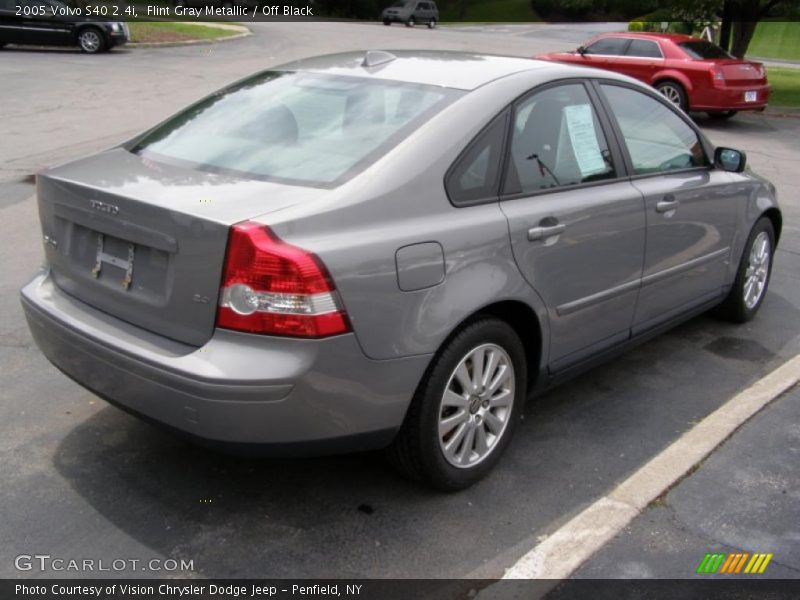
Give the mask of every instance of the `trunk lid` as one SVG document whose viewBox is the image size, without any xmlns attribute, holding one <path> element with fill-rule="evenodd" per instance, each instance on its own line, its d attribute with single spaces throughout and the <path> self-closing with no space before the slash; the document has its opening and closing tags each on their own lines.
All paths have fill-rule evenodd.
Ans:
<svg viewBox="0 0 800 600">
<path fill-rule="evenodd" d="M 47 258 L 54 281 L 64 291 L 109 314 L 159 334 L 191 345 L 201 345 L 212 336 L 230 224 L 317 198 L 325 190 L 242 179 L 157 163 L 118 148 L 50 170 L 37 176 L 38 200 Z"/>
<path fill-rule="evenodd" d="M 725 82 L 729 84 L 737 85 L 760 84 L 766 83 L 766 78 L 765 71 L 760 63 L 738 60 L 719 60 L 715 62 L 715 68 L 722 72 Z"/>
</svg>

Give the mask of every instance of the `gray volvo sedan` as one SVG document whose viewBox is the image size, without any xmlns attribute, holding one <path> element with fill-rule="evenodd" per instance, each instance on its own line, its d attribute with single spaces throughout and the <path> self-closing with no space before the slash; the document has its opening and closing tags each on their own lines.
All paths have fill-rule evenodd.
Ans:
<svg viewBox="0 0 800 600">
<path fill-rule="evenodd" d="M 753 318 L 764 298 L 782 222 L 773 185 L 746 170 L 744 152 L 712 146 L 687 116 L 646 85 L 613 73 L 526 59 L 457 53 L 368 51 L 312 58 L 277 67 L 238 82 L 202 100 L 126 144 L 41 173 L 36 180 L 47 266 L 21 291 L 31 333 L 47 358 L 67 375 L 120 408 L 199 439 L 284 453 L 316 453 L 384 448 L 404 473 L 445 490 L 465 488 L 489 472 L 508 445 L 527 397 L 635 343 L 709 309 L 739 323 Z"/>
</svg>

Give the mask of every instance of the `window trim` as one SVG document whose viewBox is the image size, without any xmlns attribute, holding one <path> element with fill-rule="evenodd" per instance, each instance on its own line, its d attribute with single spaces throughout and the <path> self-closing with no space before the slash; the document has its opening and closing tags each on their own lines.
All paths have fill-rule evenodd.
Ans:
<svg viewBox="0 0 800 600">
<path fill-rule="evenodd" d="M 660 94 L 651 88 L 645 88 L 622 81 L 604 78 L 596 78 L 592 81 L 601 104 L 609 119 L 614 135 L 622 153 L 629 180 L 632 181 L 671 174 L 705 171 L 709 171 L 714 169 L 713 161 L 708 157 L 713 156 L 713 147 L 692 120 L 680 111 Z M 602 85 L 613 85 L 639 92 L 659 102 L 690 127 L 698 138 L 708 164 L 704 166 L 689 167 L 682 169 L 667 170 L 650 173 L 636 174 L 624 136 L 606 95 L 602 89 Z"/>
<path fill-rule="evenodd" d="M 485 204 L 498 201 L 505 177 L 505 169 L 507 161 L 506 152 L 510 129 L 510 106 L 506 106 L 496 115 L 489 120 L 473 137 L 457 156 L 445 172 L 443 179 L 443 186 L 448 200 L 454 207 L 458 208 Z M 448 185 L 452 175 L 474 148 L 485 134 L 501 120 L 505 121 L 500 148 L 500 155 L 499 176 L 491 193 L 484 197 L 471 200 L 459 201 L 454 199 Z"/>
<path fill-rule="evenodd" d="M 586 55 L 590 56 L 614 58 L 618 58 L 626 56 L 626 53 L 632 39 L 621 36 L 614 36 L 604 35 L 593 40 L 589 45 L 584 47 L 588 50 L 593 45 L 601 41 L 618 39 L 623 41 L 623 46 L 621 54 L 605 54 L 585 52 Z"/>
<path fill-rule="evenodd" d="M 646 60 L 663 60 L 665 57 L 661 46 L 658 41 L 644 38 L 629 38 L 629 43 L 625 51 L 624 58 Z M 659 56 L 639 56 L 627 54 L 631 47 L 634 41 L 639 41 L 654 44 L 659 53 Z"/>
<path fill-rule="evenodd" d="M 592 85 L 593 78 L 566 78 L 545 83 L 528 90 L 511 103 L 511 117 L 508 124 L 508 131 L 506 135 L 503 166 L 499 198 L 501 202 L 536 197 L 547 194 L 583 189 L 625 181 L 629 180 L 629 173 L 616 137 L 611 135 L 612 129 L 607 116 L 599 105 L 597 95 Z M 544 189 L 505 194 L 501 193 L 505 186 L 511 149 L 511 141 L 514 121 L 518 107 L 533 95 L 551 88 L 575 84 L 582 85 L 594 110 L 607 143 L 616 172 L 616 177 L 577 184 L 560 186 Z"/>
</svg>

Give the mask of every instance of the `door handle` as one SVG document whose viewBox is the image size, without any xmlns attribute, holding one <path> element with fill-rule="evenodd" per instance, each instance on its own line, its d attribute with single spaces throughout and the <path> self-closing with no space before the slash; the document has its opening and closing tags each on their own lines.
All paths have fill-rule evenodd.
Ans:
<svg viewBox="0 0 800 600">
<path fill-rule="evenodd" d="M 672 197 L 668 196 L 661 201 L 656 204 L 656 211 L 660 213 L 665 213 L 677 209 L 679 202 Z"/>
<path fill-rule="evenodd" d="M 565 231 L 566 227 L 563 223 L 550 226 L 540 226 L 534 227 L 528 230 L 528 241 L 537 241 L 544 240 L 559 235 Z"/>
</svg>

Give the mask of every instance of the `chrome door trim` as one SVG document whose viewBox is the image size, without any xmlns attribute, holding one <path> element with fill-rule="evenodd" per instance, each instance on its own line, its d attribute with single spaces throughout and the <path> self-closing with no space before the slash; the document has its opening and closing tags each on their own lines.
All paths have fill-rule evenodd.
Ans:
<svg viewBox="0 0 800 600">
<path fill-rule="evenodd" d="M 731 247 L 725 247 L 710 253 L 680 264 L 646 276 L 642 278 L 642 286 L 650 285 L 681 273 L 721 257 L 730 253 Z"/>
</svg>

